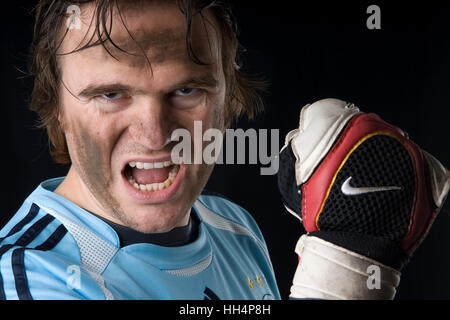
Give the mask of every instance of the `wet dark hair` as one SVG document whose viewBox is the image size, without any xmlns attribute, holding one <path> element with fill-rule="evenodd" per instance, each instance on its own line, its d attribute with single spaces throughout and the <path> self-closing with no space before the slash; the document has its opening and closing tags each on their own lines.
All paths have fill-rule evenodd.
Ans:
<svg viewBox="0 0 450 320">
<path fill-rule="evenodd" d="M 61 73 L 58 63 L 59 49 L 69 29 L 66 25 L 62 31 L 64 21 L 68 18 L 67 8 L 72 5 L 81 5 L 93 2 L 96 6 L 95 13 L 91 22 L 95 27 L 95 33 L 85 45 L 71 52 L 80 51 L 92 46 L 101 45 L 112 55 L 106 44 L 111 45 L 117 49 L 123 51 L 120 47 L 116 45 L 110 35 L 112 24 L 113 10 L 118 10 L 120 18 L 120 9 L 130 5 L 137 6 L 152 2 L 160 1 L 166 3 L 171 0 L 76 0 L 71 1 L 61 0 L 40 0 L 35 9 L 35 22 L 29 70 L 34 79 L 34 85 L 31 98 L 30 109 L 38 113 L 40 121 L 40 126 L 46 128 L 49 139 L 51 154 L 55 162 L 64 164 L 71 163 L 63 129 L 59 120 L 60 106 Z M 187 22 L 186 43 L 189 56 L 192 61 L 198 64 L 206 64 L 196 56 L 191 44 L 191 26 L 192 18 L 198 14 L 204 19 L 203 10 L 211 10 L 220 28 L 219 34 L 222 38 L 222 61 L 227 90 L 224 114 L 224 120 L 227 127 L 242 114 L 246 114 L 251 120 L 262 107 L 263 103 L 258 91 L 265 90 L 266 82 L 259 77 L 253 77 L 243 72 L 240 58 L 243 51 L 237 38 L 238 34 L 237 24 L 229 2 L 224 0 L 172 0 L 177 3 Z"/>
</svg>

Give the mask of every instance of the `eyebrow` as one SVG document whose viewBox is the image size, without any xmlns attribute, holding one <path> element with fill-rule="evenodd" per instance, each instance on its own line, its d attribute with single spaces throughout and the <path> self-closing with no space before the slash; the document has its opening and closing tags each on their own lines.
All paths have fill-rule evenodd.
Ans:
<svg viewBox="0 0 450 320">
<path fill-rule="evenodd" d="M 136 91 L 137 90 L 133 90 L 130 86 L 119 83 L 101 83 L 97 84 L 93 83 L 94 84 L 90 84 L 78 93 L 78 96 L 81 97 L 88 98 L 107 93 L 120 92 L 132 91 Z"/>
<path fill-rule="evenodd" d="M 136 93 L 142 92 L 142 90 L 138 90 L 134 87 L 118 82 L 113 83 L 92 83 L 88 85 L 77 94 L 79 97 L 88 98 L 107 93 L 122 92 L 131 92 Z M 188 79 L 171 86 L 169 91 L 173 91 L 182 88 L 188 87 L 211 88 L 216 88 L 220 82 L 216 78 L 211 75 L 205 75 L 203 76 L 192 77 Z"/>
</svg>

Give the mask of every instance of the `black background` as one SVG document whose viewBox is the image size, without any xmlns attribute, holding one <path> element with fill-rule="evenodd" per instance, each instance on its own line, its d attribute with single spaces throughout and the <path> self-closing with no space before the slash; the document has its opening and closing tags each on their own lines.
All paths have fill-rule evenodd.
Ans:
<svg viewBox="0 0 450 320">
<path fill-rule="evenodd" d="M 360 2 L 302 1 L 235 1 L 235 14 L 239 22 L 241 43 L 248 49 L 245 58 L 245 70 L 263 75 L 270 80 L 271 86 L 264 96 L 266 103 L 265 112 L 250 122 L 243 118 L 237 125 L 240 129 L 255 128 L 280 129 L 280 147 L 286 133 L 297 126 L 300 107 L 319 99 L 333 97 L 353 102 L 365 111 L 378 113 L 387 121 L 404 129 L 414 141 L 441 160 L 445 166 L 450 167 L 450 110 L 449 106 L 450 62 L 450 5 L 435 1 L 421 2 L 402 1 L 380 2 Z M 2 4 L 0 18 L 2 66 L 1 81 L 2 127 L 2 146 L 1 150 L 3 186 L 0 226 L 6 222 L 41 181 L 66 174 L 67 167 L 54 164 L 49 157 L 45 131 L 35 128 L 38 117 L 26 109 L 32 86 L 32 80 L 24 74 L 32 32 L 33 18 L 30 12 L 32 2 L 17 1 Z M 287 298 L 298 258 L 293 251 L 298 238 L 304 231 L 298 220 L 284 210 L 279 197 L 275 176 L 260 176 L 258 165 L 217 165 L 206 188 L 224 195 L 250 211 L 260 225 L 269 248 L 282 297 Z M 404 270 L 396 299 L 449 299 L 450 293 L 450 207 L 447 203 L 427 238 Z M 381 30 L 367 30 L 367 6 L 377 4 L 381 9 Z"/>
</svg>

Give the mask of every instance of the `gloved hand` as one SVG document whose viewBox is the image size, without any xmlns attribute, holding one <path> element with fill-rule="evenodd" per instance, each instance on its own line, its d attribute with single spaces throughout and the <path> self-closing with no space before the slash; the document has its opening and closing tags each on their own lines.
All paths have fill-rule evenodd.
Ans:
<svg viewBox="0 0 450 320">
<path fill-rule="evenodd" d="M 307 234 L 301 237 L 295 249 L 300 259 L 291 290 L 291 298 L 354 299 L 390 299 L 394 297 L 400 278 L 400 270 L 426 235 L 443 204 L 450 187 L 450 172 L 433 157 L 414 144 L 403 131 L 381 120 L 377 115 L 364 113 L 352 104 L 334 99 L 326 99 L 304 107 L 301 111 L 299 128 L 292 131 L 286 136 L 285 144 L 280 153 L 279 187 L 286 209 L 302 221 Z"/>
</svg>

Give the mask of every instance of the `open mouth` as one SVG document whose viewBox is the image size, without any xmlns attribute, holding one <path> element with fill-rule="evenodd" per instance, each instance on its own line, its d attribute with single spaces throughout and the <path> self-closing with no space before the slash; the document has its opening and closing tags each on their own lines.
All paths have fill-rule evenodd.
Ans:
<svg viewBox="0 0 450 320">
<path fill-rule="evenodd" d="M 137 190 L 142 191 L 151 191 L 149 192 L 160 191 L 169 188 L 175 180 L 181 167 L 175 164 L 171 161 L 163 161 L 161 162 L 129 162 L 124 169 L 124 174 L 129 183 Z"/>
</svg>

